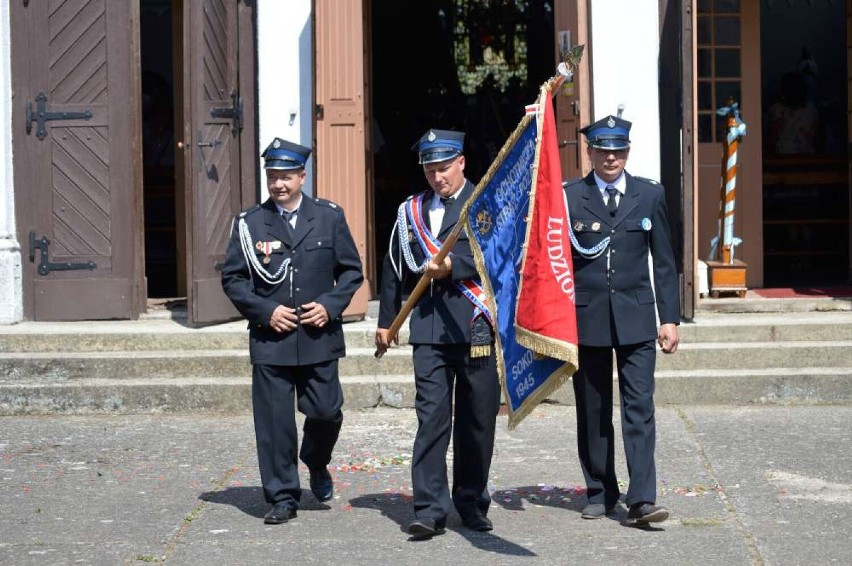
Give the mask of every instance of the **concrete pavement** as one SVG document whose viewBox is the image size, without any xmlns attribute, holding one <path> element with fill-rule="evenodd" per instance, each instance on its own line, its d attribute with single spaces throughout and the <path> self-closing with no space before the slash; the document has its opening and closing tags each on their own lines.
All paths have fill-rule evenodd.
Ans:
<svg viewBox="0 0 852 566">
<path fill-rule="evenodd" d="M 158 563 L 173 565 L 220 564 L 513 564 L 751 565 L 848 564 L 852 543 L 852 405 L 658 406 L 658 503 L 671 508 L 672 518 L 654 530 L 625 527 L 626 509 L 610 520 L 581 520 L 579 512 L 586 502 L 577 456 L 573 406 L 549 404 L 540 406 L 512 432 L 507 429 L 505 416 L 499 417 L 497 443 L 491 475 L 493 532 L 469 532 L 453 514 L 446 534 L 427 541 L 412 541 L 402 530 L 411 517 L 410 455 L 417 418 L 412 409 L 380 407 L 366 410 L 346 410 L 343 430 L 331 465 L 337 493 L 327 505 L 316 502 L 307 488 L 307 471 L 301 466 L 304 490 L 298 518 L 284 525 L 264 526 L 261 518 L 267 509 L 260 490 L 250 413 L 211 414 L 201 413 L 10 416 L 0 418 L 0 564 L 8 566 L 84 564 L 104 565 Z M 627 480 L 620 442 L 616 452 L 619 478 Z"/>
</svg>

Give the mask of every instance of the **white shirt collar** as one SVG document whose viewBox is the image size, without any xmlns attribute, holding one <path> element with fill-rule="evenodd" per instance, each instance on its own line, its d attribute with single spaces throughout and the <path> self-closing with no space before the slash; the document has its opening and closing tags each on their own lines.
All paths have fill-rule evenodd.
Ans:
<svg viewBox="0 0 852 566">
<path fill-rule="evenodd" d="M 605 191 L 606 187 L 611 185 L 615 187 L 619 192 L 622 196 L 625 192 L 626 186 L 626 177 L 624 172 L 612 183 L 608 183 L 602 180 L 595 171 L 594 178 L 601 194 L 603 195 Z"/>
<path fill-rule="evenodd" d="M 276 202 L 275 201 L 275 205 L 277 209 L 279 215 L 281 215 L 284 210 L 285 212 L 285 209 Z M 301 197 L 298 204 L 297 205 L 293 210 L 289 210 L 286 212 L 296 212 L 299 208 L 304 197 Z"/>
</svg>

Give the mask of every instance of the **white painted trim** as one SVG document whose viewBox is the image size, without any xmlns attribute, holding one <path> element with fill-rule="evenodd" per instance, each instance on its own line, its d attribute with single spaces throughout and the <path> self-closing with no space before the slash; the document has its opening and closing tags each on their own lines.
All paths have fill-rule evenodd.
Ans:
<svg viewBox="0 0 852 566">
<path fill-rule="evenodd" d="M 19 322 L 23 317 L 23 298 L 21 256 L 21 247 L 16 238 L 16 224 L 14 202 L 12 129 L 12 107 L 9 0 L 0 0 L 0 182 L 2 197 L 0 197 L 0 323 L 5 324 Z"/>
<path fill-rule="evenodd" d="M 624 105 L 623 118 L 631 122 L 631 149 L 627 170 L 632 174 L 660 180 L 660 161 L 659 64 L 659 0 L 595 0 L 591 3 L 591 43 L 593 50 L 593 121 L 617 112 L 620 104 Z"/>
<path fill-rule="evenodd" d="M 261 153 L 276 136 L 308 147 L 312 145 L 312 53 L 311 0 L 258 0 L 257 15 L 258 50 L 258 140 Z M 262 163 L 258 155 L 261 171 L 258 199 L 262 201 L 267 198 Z M 311 195 L 313 185 L 312 162 L 309 161 L 305 192 Z"/>
</svg>

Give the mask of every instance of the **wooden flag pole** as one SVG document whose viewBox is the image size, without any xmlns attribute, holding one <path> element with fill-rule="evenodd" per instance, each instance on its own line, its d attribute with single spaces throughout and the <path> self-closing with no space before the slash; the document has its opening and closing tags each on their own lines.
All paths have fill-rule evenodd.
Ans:
<svg viewBox="0 0 852 566">
<path fill-rule="evenodd" d="M 388 329 L 388 342 L 389 344 L 395 340 L 402 325 L 419 299 L 429 286 L 432 278 L 426 271 L 421 277 L 414 289 L 412 291 Z M 440 264 L 446 257 L 454 246 L 463 227 L 463 223 L 460 219 L 456 224 L 451 232 L 445 240 L 437 253 L 432 259 L 436 263 Z M 381 358 L 382 354 L 377 350 L 374 355 L 377 359 Z M 462 210 L 462 214 L 466 214 L 467 206 Z"/>
<path fill-rule="evenodd" d="M 432 278 L 426 271 L 421 277 L 388 329 L 388 343 L 392 344 L 396 340 L 399 330 L 422 295 L 430 285 Z M 563 82 L 573 75 L 573 70 L 579 63 L 583 53 L 584 45 L 579 45 L 572 48 L 564 55 L 564 59 L 557 68 L 557 74 L 548 81 L 548 88 L 552 94 L 556 92 Z M 462 219 L 466 217 L 471 201 L 467 201 L 460 214 L 460 218 L 432 260 L 440 265 L 453 248 L 464 225 Z M 382 357 L 383 352 L 376 350 L 374 355 L 377 360 Z"/>
</svg>

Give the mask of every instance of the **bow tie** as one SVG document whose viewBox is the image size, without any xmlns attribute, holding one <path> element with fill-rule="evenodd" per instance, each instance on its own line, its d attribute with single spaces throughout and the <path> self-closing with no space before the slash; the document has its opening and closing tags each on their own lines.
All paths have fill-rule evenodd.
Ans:
<svg viewBox="0 0 852 566">
<path fill-rule="evenodd" d="M 456 199 L 455 197 L 440 197 L 440 200 L 442 204 L 446 207 L 448 207 L 452 206 Z"/>
</svg>

